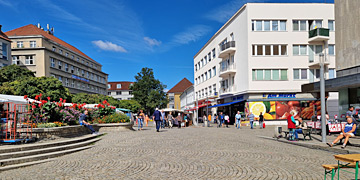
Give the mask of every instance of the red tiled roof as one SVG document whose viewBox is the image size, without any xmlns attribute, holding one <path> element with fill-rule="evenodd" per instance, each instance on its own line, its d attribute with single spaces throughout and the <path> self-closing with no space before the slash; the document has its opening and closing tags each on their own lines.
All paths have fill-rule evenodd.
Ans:
<svg viewBox="0 0 360 180">
<path fill-rule="evenodd" d="M 5 32 L 5 34 L 8 36 L 24 36 L 37 35 L 41 35 L 63 46 L 85 57 L 95 62 L 97 62 L 96 61 L 92 59 L 84 53 L 79 50 L 73 46 L 60 39 L 53 35 L 52 35 L 32 24 L 31 24 L 15 29 Z"/>
<path fill-rule="evenodd" d="M 130 85 L 134 83 L 135 82 L 121 81 L 119 82 L 109 82 L 107 83 L 111 85 L 110 89 L 107 89 L 111 91 L 112 90 L 130 90 Z M 121 84 L 121 88 L 116 88 L 117 86 L 117 84 Z"/>
<path fill-rule="evenodd" d="M 183 79 L 172 88 L 166 93 L 172 93 L 183 92 L 189 87 L 192 85 L 194 85 L 187 79 L 185 78 Z"/>
<path fill-rule="evenodd" d="M 7 37 L 7 35 L 0 30 L 0 38 L 10 42 L 12 41 Z M 1 25 L 0 27 L 1 29 Z"/>
</svg>

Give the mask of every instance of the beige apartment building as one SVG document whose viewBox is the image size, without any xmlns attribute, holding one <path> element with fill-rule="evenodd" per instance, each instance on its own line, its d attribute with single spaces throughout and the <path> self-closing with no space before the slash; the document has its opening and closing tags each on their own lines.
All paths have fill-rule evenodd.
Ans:
<svg viewBox="0 0 360 180">
<path fill-rule="evenodd" d="M 63 84 L 63 85 L 69 89 L 71 93 L 93 93 L 106 95 L 107 89 L 107 80 L 108 74 L 102 72 L 102 65 L 91 58 L 73 46 L 58 38 L 54 34 L 52 30 L 43 30 L 39 25 L 37 26 L 30 24 L 4 33 L 12 40 L 11 46 L 12 52 L 12 63 L 28 69 L 34 72 L 37 77 L 47 76 L 48 77 L 54 77 L 60 80 Z"/>
</svg>

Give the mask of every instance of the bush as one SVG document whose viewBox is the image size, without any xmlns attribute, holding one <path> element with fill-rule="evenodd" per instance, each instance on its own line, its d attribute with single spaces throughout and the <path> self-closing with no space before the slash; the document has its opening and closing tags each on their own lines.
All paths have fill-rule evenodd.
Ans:
<svg viewBox="0 0 360 180">
<path fill-rule="evenodd" d="M 58 126 L 54 123 L 40 123 L 36 126 L 39 128 L 50 128 Z"/>
<path fill-rule="evenodd" d="M 117 113 L 113 114 L 110 115 L 106 116 L 105 116 L 102 118 L 95 118 L 92 123 L 100 124 L 107 123 L 121 123 L 130 122 L 130 118 L 126 115 L 122 113 Z"/>
</svg>

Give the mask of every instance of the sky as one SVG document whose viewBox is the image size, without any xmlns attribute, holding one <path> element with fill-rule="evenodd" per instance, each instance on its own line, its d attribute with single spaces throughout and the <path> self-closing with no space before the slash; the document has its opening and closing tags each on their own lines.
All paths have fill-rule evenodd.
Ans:
<svg viewBox="0 0 360 180">
<path fill-rule="evenodd" d="M 109 75 L 107 81 L 135 81 L 134 76 L 144 67 L 152 68 L 156 79 L 158 79 L 170 89 L 185 77 L 192 82 L 194 81 L 194 70 L 193 57 L 226 21 L 240 8 L 246 3 L 251 2 L 273 3 L 277 2 L 284 3 L 310 3 L 334 3 L 334 0 L 60 0 L 0 0 L 0 8 L 2 12 L 0 23 L 4 32 L 26 25 L 40 23 L 43 28 L 48 24 L 55 29 L 55 36 L 74 46 L 104 66 L 102 70 Z"/>
</svg>

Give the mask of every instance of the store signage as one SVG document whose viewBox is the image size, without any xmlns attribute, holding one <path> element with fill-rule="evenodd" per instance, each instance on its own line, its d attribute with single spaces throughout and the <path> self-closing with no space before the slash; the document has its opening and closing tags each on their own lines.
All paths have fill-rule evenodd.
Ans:
<svg viewBox="0 0 360 180">
<path fill-rule="evenodd" d="M 233 97 L 233 101 L 239 101 L 244 99 L 244 96 L 242 94 L 241 96 Z"/>
<path fill-rule="evenodd" d="M 263 98 L 271 99 L 274 98 L 296 98 L 296 94 L 263 94 Z"/>
<path fill-rule="evenodd" d="M 72 75 L 72 78 L 75 79 L 85 82 L 89 83 L 89 80 L 85 79 L 86 78 L 79 77 L 75 75 Z"/>
</svg>

